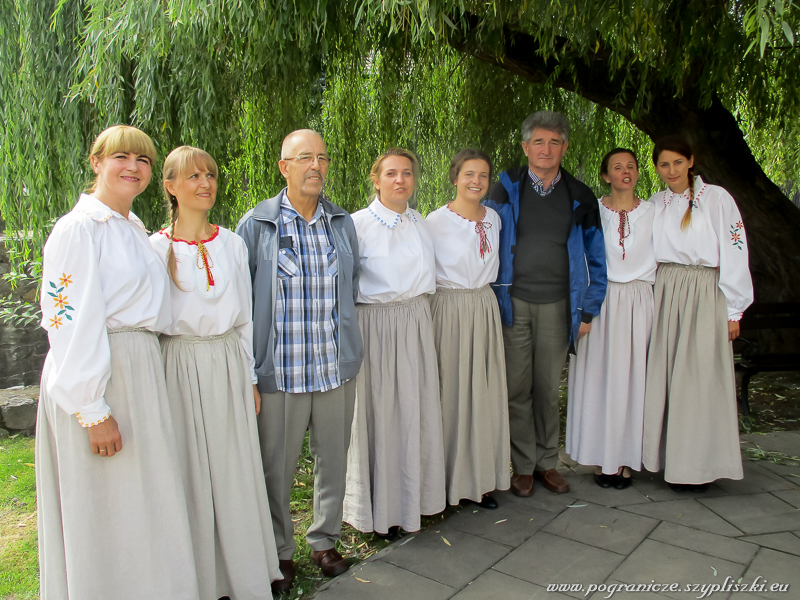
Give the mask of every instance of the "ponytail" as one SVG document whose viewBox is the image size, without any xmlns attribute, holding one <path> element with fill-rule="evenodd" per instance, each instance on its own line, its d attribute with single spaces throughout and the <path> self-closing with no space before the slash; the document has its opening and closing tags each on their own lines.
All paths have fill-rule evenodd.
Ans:
<svg viewBox="0 0 800 600">
<path fill-rule="evenodd" d="M 166 192 L 169 199 L 169 204 L 170 224 L 167 230 L 170 243 L 167 253 L 167 270 L 170 278 L 177 287 L 183 291 L 178 281 L 177 272 L 177 259 L 173 251 L 173 246 L 174 228 L 178 215 L 178 205 L 176 197 Z"/>
<path fill-rule="evenodd" d="M 694 187 L 695 181 L 694 167 L 692 167 L 688 170 L 689 188 L 689 203 L 686 211 L 681 221 L 681 231 L 685 230 L 691 226 L 692 212 L 694 205 L 694 201 L 695 191 Z"/>
</svg>

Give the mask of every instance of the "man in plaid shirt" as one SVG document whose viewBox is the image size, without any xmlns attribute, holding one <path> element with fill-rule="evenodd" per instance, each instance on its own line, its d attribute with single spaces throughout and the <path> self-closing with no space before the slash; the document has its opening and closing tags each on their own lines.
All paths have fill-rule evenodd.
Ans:
<svg viewBox="0 0 800 600">
<path fill-rule="evenodd" d="M 243 217 L 236 230 L 249 247 L 249 264 L 253 285 L 254 313 L 254 354 L 262 401 L 258 424 L 264 472 L 282 575 L 272 586 L 274 593 L 290 591 L 294 578 L 293 555 L 296 547 L 290 509 L 291 486 L 306 430 L 310 431 L 310 447 L 315 460 L 314 521 L 306 535 L 312 558 L 326 576 L 337 576 L 350 567 L 333 546 L 340 537 L 347 457 L 355 398 L 355 379 L 364 356 L 355 308 L 358 285 L 359 259 L 356 233 L 350 214 L 320 195 L 330 162 L 323 139 L 311 129 L 292 132 L 283 142 L 279 167 L 288 184 L 276 197 L 263 201 Z"/>
</svg>

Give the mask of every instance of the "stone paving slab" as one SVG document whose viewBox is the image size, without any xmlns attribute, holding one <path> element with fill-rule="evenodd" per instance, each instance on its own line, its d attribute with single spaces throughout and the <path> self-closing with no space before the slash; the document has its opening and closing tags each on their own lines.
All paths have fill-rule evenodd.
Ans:
<svg viewBox="0 0 800 600">
<path fill-rule="evenodd" d="M 534 508 L 559 513 L 566 509 L 567 505 L 575 503 L 577 498 L 570 494 L 556 494 L 542 488 L 537 481 L 533 497 L 521 498 L 514 495 L 510 491 L 494 492 L 491 495 L 497 500 L 498 504 L 502 506 L 509 503 L 516 504 L 529 508 Z"/>
<path fill-rule="evenodd" d="M 443 584 L 458 589 L 466 585 L 499 561 L 509 552 L 509 548 L 488 540 L 451 529 L 446 532 L 437 533 L 433 530 L 418 536 L 411 541 L 387 552 L 383 560 L 396 566 L 413 572 Z"/>
<path fill-rule="evenodd" d="M 495 570 L 544 587 L 552 583 L 579 583 L 587 585 L 604 581 L 623 561 L 624 557 L 612 552 L 593 547 L 540 531 L 494 566 Z M 568 593 L 567 595 L 577 598 L 584 598 L 583 593 Z"/>
<path fill-rule="evenodd" d="M 316 596 L 328 600 L 393 600 L 423 599 L 428 600 L 448 600 L 457 590 L 380 560 L 366 562 L 353 568 L 345 574 L 333 580 L 325 587 L 319 590 Z"/>
<path fill-rule="evenodd" d="M 758 542 L 748 539 L 743 541 L 663 521 L 652 533 L 649 537 L 650 539 L 697 552 L 710 556 L 746 565 L 750 563 L 758 551 Z M 800 538 L 796 538 L 799 543 Z M 755 543 L 747 543 L 751 541 Z"/>
<path fill-rule="evenodd" d="M 764 461 L 748 461 L 743 464 L 744 477 L 740 480 L 721 479 L 715 482 L 715 486 L 723 490 L 731 495 L 741 495 L 792 489 L 792 486 L 782 477 L 764 468 L 761 464 Z"/>
<path fill-rule="evenodd" d="M 767 548 L 762 548 L 742 578 L 742 584 L 752 584 L 759 575 L 762 579 L 758 583 L 766 580 L 765 589 L 774 584 L 789 584 L 789 592 L 769 591 L 761 591 L 751 592 L 760 597 L 775 600 L 788 600 L 792 598 L 796 598 L 800 589 L 800 557 L 795 556 Z"/>
<path fill-rule="evenodd" d="M 508 546 L 517 547 L 550 522 L 557 517 L 558 513 L 532 507 L 525 503 L 504 502 L 495 510 L 486 510 L 467 505 L 457 514 L 450 517 L 441 525 L 441 531 L 454 529 Z"/>
<path fill-rule="evenodd" d="M 568 509 L 546 526 L 543 531 L 582 543 L 626 555 L 633 551 L 659 524 L 657 520 L 594 504 L 588 504 L 587 506 Z"/>
<path fill-rule="evenodd" d="M 796 508 L 800 508 L 800 490 L 794 489 L 796 490 L 781 491 L 777 491 L 773 492 L 773 495 L 790 504 Z"/>
<path fill-rule="evenodd" d="M 800 537 L 788 532 L 777 533 L 752 536 L 742 539 L 757 545 L 800 556 Z"/>
<path fill-rule="evenodd" d="M 676 492 L 671 489 L 668 484 L 663 478 L 663 472 L 655 474 L 644 472 L 633 474 L 633 487 L 649 500 L 653 502 L 661 502 L 691 498 L 725 496 L 729 494 L 712 483 L 706 492 Z"/>
<path fill-rule="evenodd" d="M 777 475 L 781 476 L 784 480 L 793 485 L 796 486 L 800 483 L 800 466 L 793 466 L 764 462 L 762 466 L 765 469 Z"/>
<path fill-rule="evenodd" d="M 610 507 L 637 504 L 648 503 L 651 501 L 646 497 L 633 485 L 623 490 L 612 488 L 605 489 L 598 486 L 593 480 L 593 470 L 590 475 L 568 475 L 566 479 L 570 486 L 569 495 L 592 503 Z"/>
<path fill-rule="evenodd" d="M 745 533 L 751 535 L 795 530 L 800 528 L 800 514 L 795 507 L 769 493 L 702 499 L 698 501 Z"/>
<path fill-rule="evenodd" d="M 646 505 L 620 507 L 623 510 L 688 527 L 699 529 L 725 536 L 738 536 L 744 533 L 735 527 L 695 499 L 688 498 L 678 500 L 654 503 Z"/>
<path fill-rule="evenodd" d="M 800 432 L 794 431 L 783 431 L 764 434 L 748 434 L 740 436 L 741 441 L 746 445 L 757 447 L 768 452 L 779 452 L 789 456 L 794 456 L 800 458 Z"/>
<path fill-rule="evenodd" d="M 643 542 L 611 575 L 612 579 L 628 583 L 650 583 L 654 580 L 658 583 L 704 584 L 721 583 L 729 576 L 736 580 L 744 573 L 746 567 L 740 564 L 648 539 Z M 661 590 L 659 593 L 669 597 L 683 600 L 696 597 L 685 592 L 670 592 Z"/>
<path fill-rule="evenodd" d="M 454 596 L 452 600 L 568 600 L 569 596 L 554 592 L 549 592 L 544 588 L 494 570 L 489 570 L 472 582 L 465 588 Z"/>
</svg>

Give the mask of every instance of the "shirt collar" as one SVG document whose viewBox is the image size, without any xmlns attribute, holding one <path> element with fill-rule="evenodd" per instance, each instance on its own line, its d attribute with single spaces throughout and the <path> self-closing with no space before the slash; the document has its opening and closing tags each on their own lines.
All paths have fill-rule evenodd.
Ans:
<svg viewBox="0 0 800 600">
<path fill-rule="evenodd" d="M 97 222 L 105 222 L 112 218 L 116 218 L 124 220 L 136 225 L 146 233 L 148 232 L 142 221 L 130 210 L 127 218 L 115 211 L 95 197 L 87 194 L 81 194 L 79 200 L 76 204 L 73 210 L 84 213 Z"/>
<path fill-rule="evenodd" d="M 286 224 L 301 216 L 291 203 L 285 190 L 283 190 L 281 198 L 281 220 L 282 224 Z M 318 201 L 316 210 L 314 215 L 308 223 L 309 225 L 313 224 L 325 214 L 322 203 Z"/>
<path fill-rule="evenodd" d="M 369 212 L 381 223 L 390 229 L 394 229 L 397 225 L 402 215 L 382 205 L 377 195 L 368 208 Z M 415 222 L 417 221 L 414 211 L 407 206 L 403 214 Z"/>
<path fill-rule="evenodd" d="M 528 172 L 533 188 L 539 195 L 544 196 L 549 195 L 553 190 L 555 186 L 562 178 L 562 171 L 559 169 L 558 173 L 546 189 L 542 180 L 528 167 Z"/>
</svg>

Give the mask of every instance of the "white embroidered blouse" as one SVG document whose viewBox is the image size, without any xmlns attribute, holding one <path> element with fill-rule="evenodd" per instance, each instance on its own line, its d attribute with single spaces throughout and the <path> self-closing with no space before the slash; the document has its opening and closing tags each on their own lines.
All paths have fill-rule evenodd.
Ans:
<svg viewBox="0 0 800 600">
<path fill-rule="evenodd" d="M 433 243 L 422 216 L 410 207 L 401 215 L 385 207 L 376 197 L 368 207 L 352 214 L 359 242 L 360 272 L 357 303 L 384 303 L 410 299 L 423 294 L 436 292 L 435 264 Z"/>
<path fill-rule="evenodd" d="M 748 247 L 741 215 L 733 198 L 724 188 L 704 183 L 700 177 L 696 177 L 694 186 L 695 194 L 691 225 L 682 231 L 680 224 L 689 203 L 689 190 L 676 194 L 667 189 L 652 196 L 650 200 L 655 203 L 654 236 L 654 247 L 657 261 L 720 268 L 719 286 L 725 296 L 728 309 L 728 320 L 740 321 L 743 311 L 753 302 L 753 287 L 749 268 Z"/>
<path fill-rule="evenodd" d="M 654 283 L 657 266 L 653 245 L 653 228 L 655 209 L 653 202 L 641 200 L 637 206 L 626 213 L 626 217 L 623 223 L 623 239 L 620 243 L 620 213 L 609 208 L 599 199 L 599 210 L 602 222 L 604 236 L 608 281 L 619 283 L 626 283 L 637 280 Z"/>
<path fill-rule="evenodd" d="M 154 332 L 163 332 L 169 324 L 169 289 L 164 268 L 150 245 L 144 225 L 132 211 L 126 218 L 92 196 L 83 193 L 72 211 L 58 220 L 44 247 L 41 303 L 43 327 L 47 330 L 49 339 L 47 393 L 68 415 L 76 414 L 82 425 L 89 426 L 105 420 L 111 412 L 103 397 L 111 371 L 108 330 L 125 327 L 144 328 Z"/>
<path fill-rule="evenodd" d="M 171 324 L 163 333 L 173 336 L 187 335 L 203 337 L 221 335 L 234 327 L 246 356 L 251 382 L 257 384 L 252 347 L 252 286 L 248 263 L 248 252 L 244 240 L 226 228 L 216 226 L 216 233 L 208 239 L 201 242 L 207 252 L 207 261 L 198 255 L 198 243 L 175 239 L 172 245 L 176 260 L 179 288 L 170 278 Z M 170 241 L 167 232 L 163 230 L 150 236 L 151 243 L 166 269 Z"/>
<path fill-rule="evenodd" d="M 502 224 L 498 214 L 491 208 L 485 207 L 486 212 L 481 225 L 465 218 L 454 212 L 446 205 L 429 214 L 426 218 L 427 229 L 432 238 L 435 252 L 436 272 L 436 286 L 455 289 L 477 289 L 496 281 L 499 268 L 499 238 Z"/>
</svg>

